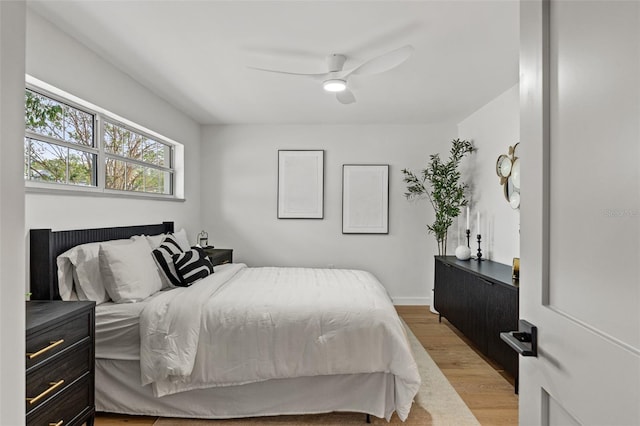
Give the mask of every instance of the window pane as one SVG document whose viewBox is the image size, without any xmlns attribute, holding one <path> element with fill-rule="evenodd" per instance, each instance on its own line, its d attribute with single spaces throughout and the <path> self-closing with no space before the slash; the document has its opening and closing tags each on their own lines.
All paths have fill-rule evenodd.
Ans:
<svg viewBox="0 0 640 426">
<path fill-rule="evenodd" d="M 145 167 L 134 163 L 112 158 L 106 158 L 106 171 L 105 188 L 110 189 L 163 194 L 171 194 L 171 181 L 172 173 L 150 167 Z"/>
<path fill-rule="evenodd" d="M 48 98 L 28 90 L 25 93 L 25 123 L 26 129 L 34 132 L 40 134 L 57 138 L 63 140 L 63 110 L 61 104 Z"/>
<path fill-rule="evenodd" d="M 69 169 L 69 183 L 72 184 L 90 186 L 94 185 L 94 176 L 93 165 L 96 164 L 96 157 L 94 154 L 78 150 L 69 149 L 68 165 Z"/>
<path fill-rule="evenodd" d="M 162 167 L 170 167 L 171 147 L 168 145 L 160 142 L 154 141 L 151 154 L 149 154 L 151 158 L 152 163 Z"/>
<path fill-rule="evenodd" d="M 125 190 L 126 174 L 126 166 L 124 161 L 114 159 L 110 158 L 107 158 L 106 163 L 106 172 L 105 187 L 109 189 L 121 190 Z"/>
<path fill-rule="evenodd" d="M 170 167 L 171 147 L 168 145 L 147 137 L 140 133 L 135 132 L 113 123 L 105 122 L 103 138 L 106 152 L 115 154 L 147 163 L 164 167 Z"/>
<path fill-rule="evenodd" d="M 130 191 L 144 192 L 144 167 L 136 165 L 130 163 L 126 163 L 127 171 L 127 182 L 126 189 Z"/>
<path fill-rule="evenodd" d="M 95 155 L 83 151 L 71 149 L 46 142 L 25 138 L 25 178 L 36 181 L 89 186 L 95 186 L 93 169 L 96 159 Z"/>
<path fill-rule="evenodd" d="M 25 91 L 25 125 L 27 130 L 46 136 L 61 140 L 66 142 L 94 147 L 94 136 L 93 115 L 69 106 L 50 98 L 28 90 Z"/>
<path fill-rule="evenodd" d="M 139 160 L 143 160 L 143 154 L 145 147 L 145 140 L 142 136 L 126 130 L 127 140 L 127 144 L 125 150 L 124 156 L 130 158 Z"/>
<path fill-rule="evenodd" d="M 93 116 L 82 111 L 66 106 L 63 107 L 64 112 L 65 134 L 65 141 L 72 143 L 75 143 L 87 146 L 93 146 Z"/>
<path fill-rule="evenodd" d="M 143 144 L 142 155 L 141 159 L 145 162 L 156 165 L 158 164 L 157 159 L 156 153 L 157 149 L 157 142 L 150 139 L 146 139 Z"/>
<path fill-rule="evenodd" d="M 156 169 L 151 168 L 147 168 L 146 173 L 146 177 L 145 188 L 146 192 L 165 194 L 170 194 L 171 192 L 170 184 L 171 180 L 171 173 Z"/>
<path fill-rule="evenodd" d="M 66 160 L 68 152 L 67 148 L 35 140 L 30 140 L 27 153 L 30 166 L 30 172 L 28 176 L 29 179 L 37 181 L 61 183 L 66 183 Z"/>
</svg>

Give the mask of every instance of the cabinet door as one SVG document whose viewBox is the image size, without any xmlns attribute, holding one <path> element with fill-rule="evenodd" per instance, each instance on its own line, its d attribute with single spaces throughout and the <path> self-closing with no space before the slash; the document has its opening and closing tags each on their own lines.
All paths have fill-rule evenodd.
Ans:
<svg viewBox="0 0 640 426">
<path fill-rule="evenodd" d="M 465 291 L 467 298 L 466 320 L 464 323 L 464 329 L 460 329 L 477 347 L 482 353 L 487 354 L 487 331 L 486 314 L 489 289 L 495 285 L 491 282 L 471 274 L 465 274 Z"/>
<path fill-rule="evenodd" d="M 442 317 L 449 318 L 451 311 L 451 300 L 453 296 L 451 287 L 449 284 L 450 267 L 446 264 L 437 259 L 436 258 L 435 265 L 434 288 L 433 300 L 434 306 Z"/>
<path fill-rule="evenodd" d="M 464 282 L 466 273 L 446 263 L 436 260 L 436 279 L 434 289 L 435 309 L 452 324 L 457 328 L 462 331 L 467 320 L 467 299 Z"/>
<path fill-rule="evenodd" d="M 518 329 L 518 290 L 509 288 L 499 285 L 494 285 L 490 290 L 487 308 L 487 321 L 488 356 L 496 361 L 504 367 L 506 371 L 515 377 L 518 377 L 518 355 L 503 341 L 499 338 L 499 332 L 509 331 Z"/>
</svg>

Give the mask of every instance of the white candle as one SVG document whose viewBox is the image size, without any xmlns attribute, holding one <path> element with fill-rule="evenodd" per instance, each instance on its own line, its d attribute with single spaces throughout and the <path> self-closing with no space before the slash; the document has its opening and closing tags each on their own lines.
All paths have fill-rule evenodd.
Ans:
<svg viewBox="0 0 640 426">
<path fill-rule="evenodd" d="M 466 210 L 466 229 L 468 230 L 470 229 L 469 218 L 469 208 L 467 205 Z"/>
<path fill-rule="evenodd" d="M 478 210 L 477 215 L 477 235 L 479 235 L 481 234 L 480 229 L 480 213 Z"/>
</svg>

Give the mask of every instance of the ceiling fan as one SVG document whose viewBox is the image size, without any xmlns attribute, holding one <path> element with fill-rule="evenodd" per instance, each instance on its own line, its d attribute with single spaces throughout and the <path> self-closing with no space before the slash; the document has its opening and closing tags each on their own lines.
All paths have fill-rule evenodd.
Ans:
<svg viewBox="0 0 640 426">
<path fill-rule="evenodd" d="M 328 72 L 321 73 L 300 73 L 254 67 L 247 67 L 255 70 L 281 74 L 300 76 L 306 77 L 321 81 L 324 90 L 330 92 L 335 92 L 338 101 L 343 104 L 350 104 L 355 102 L 355 96 L 348 86 L 348 80 L 351 75 L 369 75 L 378 74 L 392 69 L 398 66 L 404 62 L 412 55 L 414 49 L 410 44 L 399 48 L 370 59 L 355 67 L 348 70 L 343 70 L 344 64 L 347 59 L 345 55 L 339 54 L 332 54 L 326 57 Z"/>
</svg>

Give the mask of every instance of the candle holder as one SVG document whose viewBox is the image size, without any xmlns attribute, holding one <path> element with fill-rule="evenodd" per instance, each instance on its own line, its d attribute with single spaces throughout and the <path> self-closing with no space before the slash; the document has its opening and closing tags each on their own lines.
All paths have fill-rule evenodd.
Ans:
<svg viewBox="0 0 640 426">
<path fill-rule="evenodd" d="M 481 242 L 481 234 L 477 234 L 477 241 L 478 245 L 477 256 L 476 260 L 480 262 L 480 261 L 484 260 L 482 259 Z"/>
<path fill-rule="evenodd" d="M 467 246 L 469 249 L 470 247 L 470 229 L 466 229 Z"/>
</svg>

